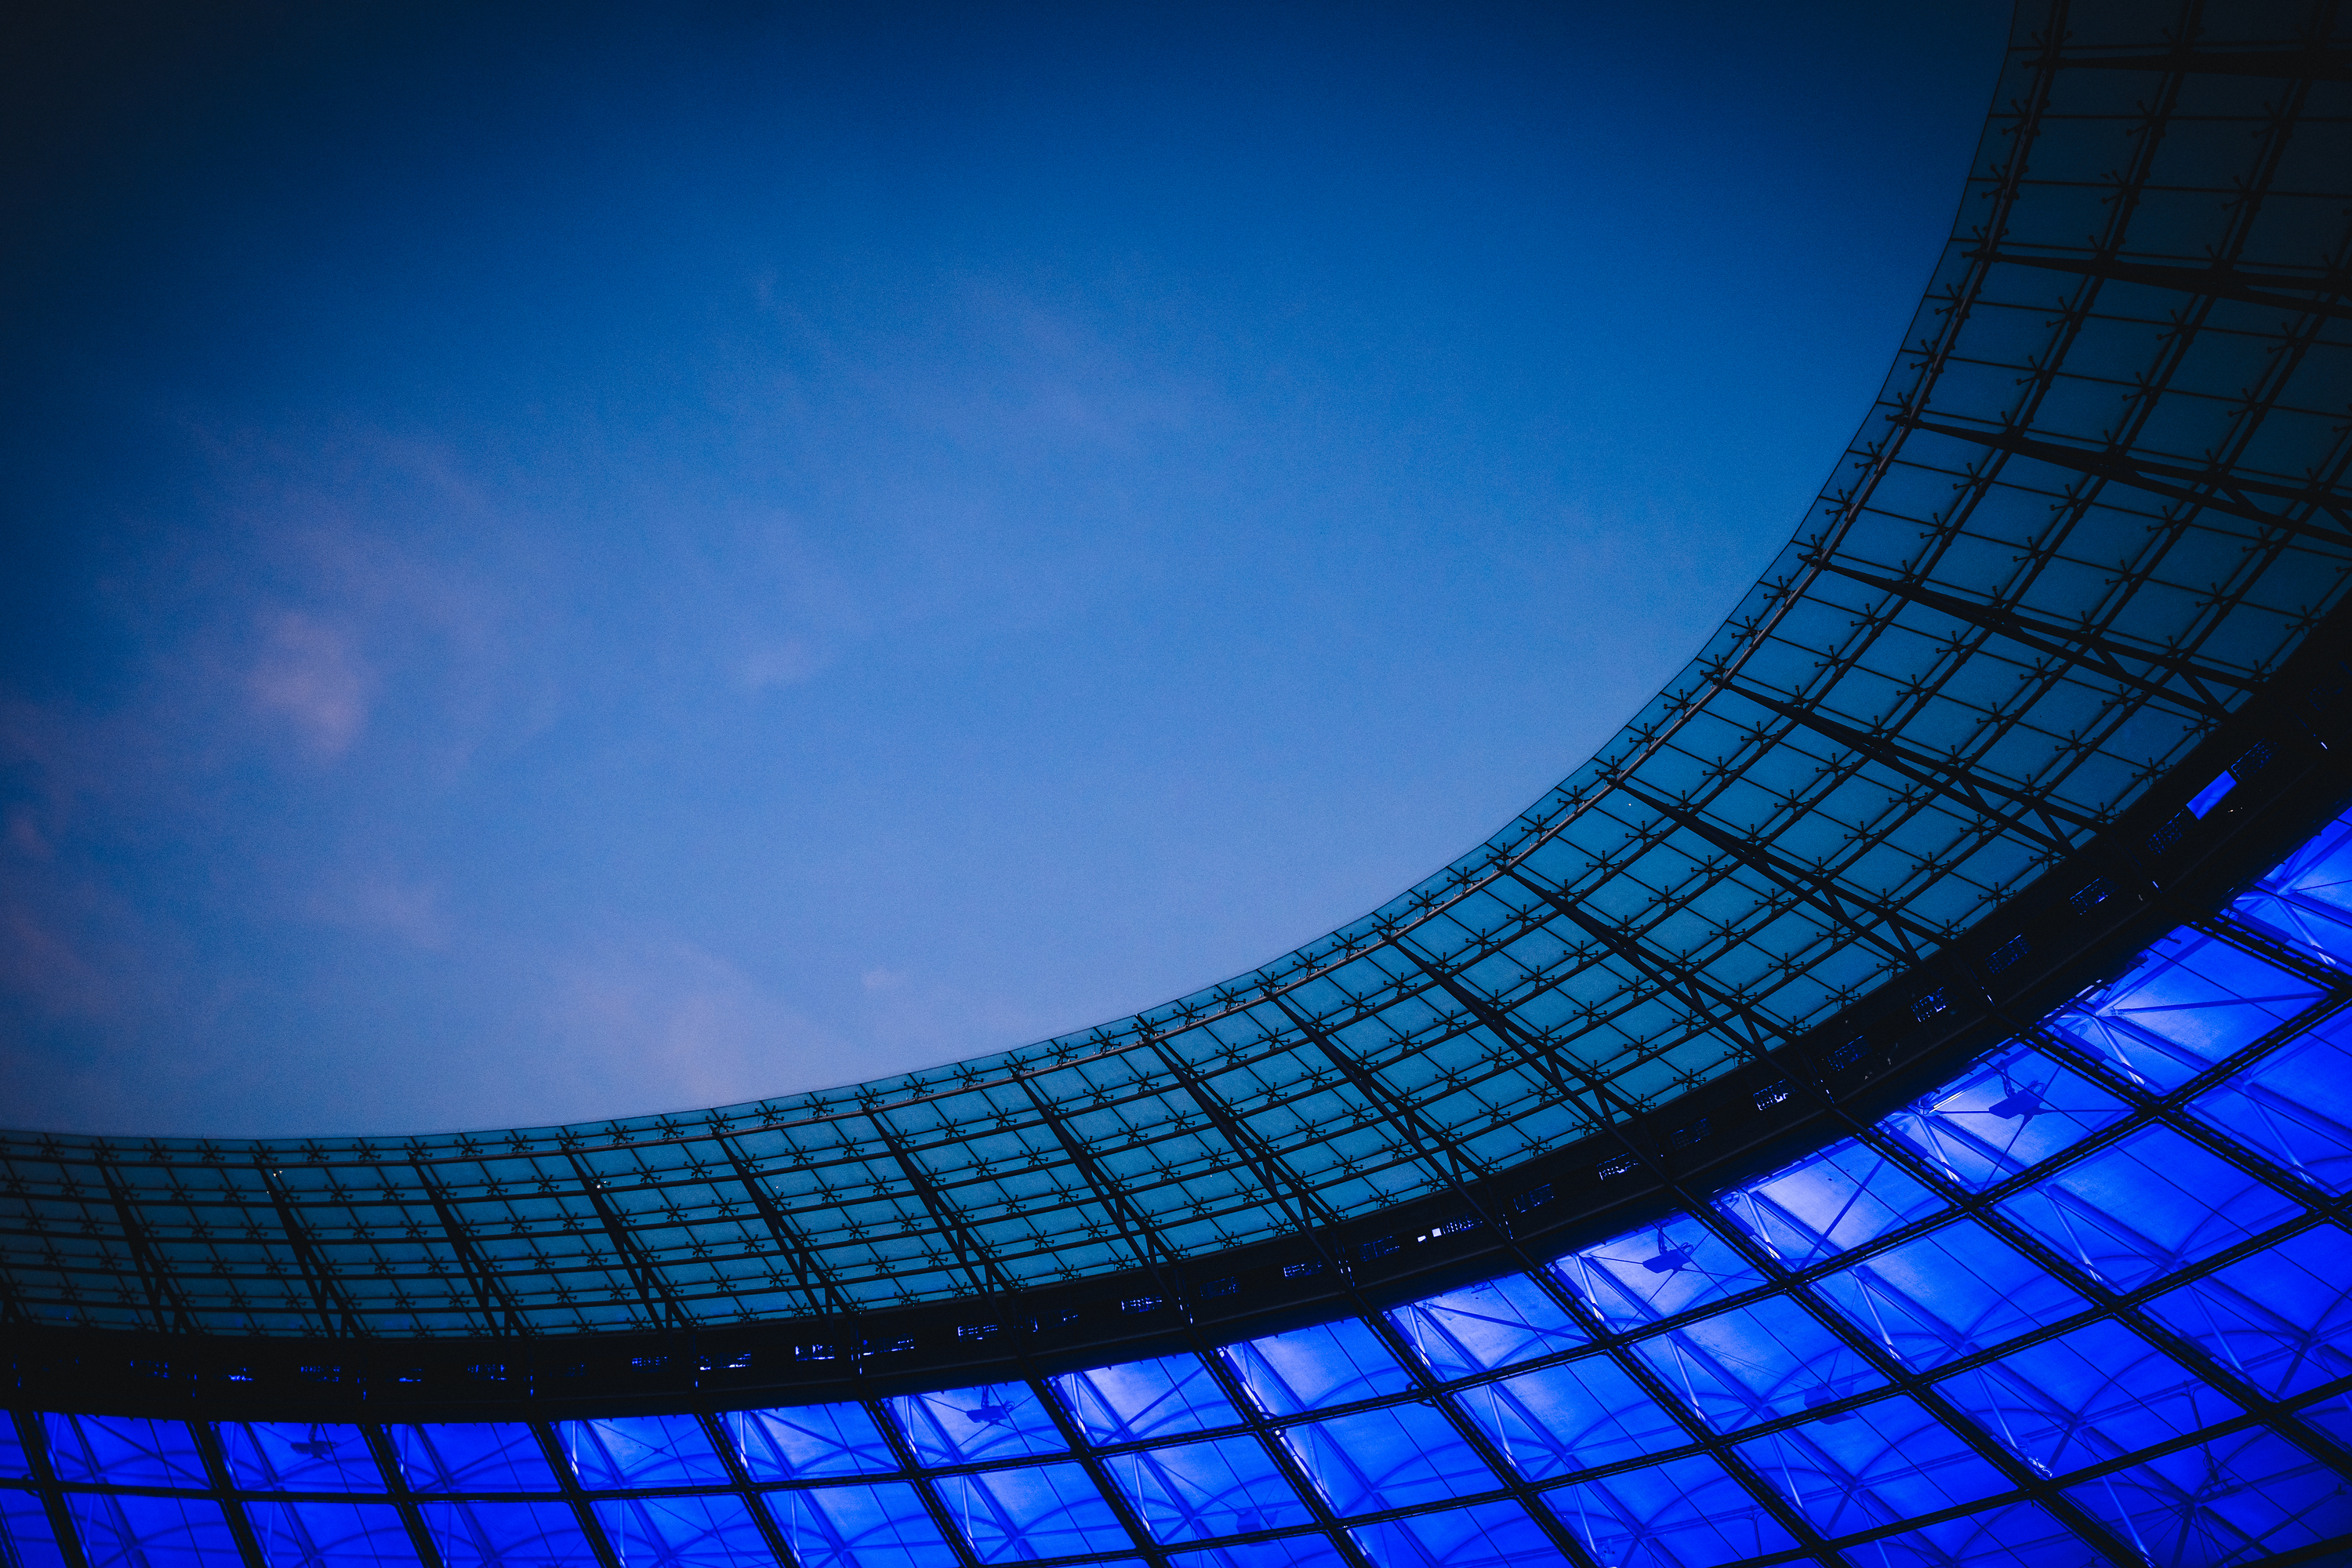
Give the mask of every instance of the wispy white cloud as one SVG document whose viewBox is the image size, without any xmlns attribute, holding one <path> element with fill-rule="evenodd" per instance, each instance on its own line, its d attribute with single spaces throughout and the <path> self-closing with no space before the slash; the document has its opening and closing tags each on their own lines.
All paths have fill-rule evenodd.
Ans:
<svg viewBox="0 0 2352 1568">
<path fill-rule="evenodd" d="M 742 1100 L 806 1084 L 816 1064 L 841 1057 L 840 1043 L 726 960 L 688 941 L 613 942 L 593 954 L 560 961 L 553 972 L 546 1021 L 562 1055 L 570 1116 L 631 1114 L 656 1108 L 697 1106 Z"/>
<path fill-rule="evenodd" d="M 253 708 L 264 717 L 282 721 L 315 757 L 324 760 L 338 759 L 349 751 L 367 723 L 370 679 L 345 631 L 299 610 L 281 610 L 265 616 L 261 648 L 245 680 Z"/>
<path fill-rule="evenodd" d="M 453 924 L 445 905 L 445 889 L 437 880 L 406 879 L 392 873 L 355 877 L 315 893 L 306 908 L 310 917 L 323 923 L 357 931 L 386 933 L 414 947 L 436 952 L 448 946 Z"/>
</svg>

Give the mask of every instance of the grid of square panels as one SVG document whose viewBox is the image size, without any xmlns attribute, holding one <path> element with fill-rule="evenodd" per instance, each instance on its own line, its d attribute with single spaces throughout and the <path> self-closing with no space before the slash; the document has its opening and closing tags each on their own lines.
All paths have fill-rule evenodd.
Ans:
<svg viewBox="0 0 2352 1568">
<path fill-rule="evenodd" d="M 2042 1565 L 2136 1561 L 2214 1567 L 2352 1546 L 2352 846 L 2348 813 L 2211 920 L 2189 925 L 1925 1097 L 1842 1141 L 1664 1220 L 1482 1284 L 1286 1333 L 1078 1372 L 851 1404 L 592 1420 L 404 1426 L 166 1421 L 19 1411 L 0 1431 L 0 1531 L 20 1563 L 132 1564 L 795 1564 L 804 1568 L 971 1568 L 1014 1563 L 1486 1568 L 1542 1562 L 1647 1568 L 1787 1562 Z"/>
<path fill-rule="evenodd" d="M 415 1140 L 128 1141 L 0 1133 L 0 1266 L 21 1309 L 41 1323 L 173 1331 L 475 1336 L 819 1316 L 1059 1282 L 1331 1224 L 1513 1165 L 1600 1126 L 1594 1083 L 1632 1109 L 1655 1105 L 1743 1059 L 1736 1016 L 1793 1034 L 1941 946 L 2163 775 L 2345 597 L 2352 318 L 2343 289 L 2352 86 L 2277 60 L 2352 44 L 2352 16 L 2322 0 L 2255 6 L 2025 3 L 1954 230 L 1879 402 L 1793 541 L 1694 663 L 1609 746 L 1484 846 L 1377 911 L 1247 976 L 1102 1027 L 933 1071 L 690 1115 Z M 163 1265 L 160 1295 L 140 1282 L 140 1257 Z M 2222 63 L 2179 69 L 2176 45 Z"/>
</svg>

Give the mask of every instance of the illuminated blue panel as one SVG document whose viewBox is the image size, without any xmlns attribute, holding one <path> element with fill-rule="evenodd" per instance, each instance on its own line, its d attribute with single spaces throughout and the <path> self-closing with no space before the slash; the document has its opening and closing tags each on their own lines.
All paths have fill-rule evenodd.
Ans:
<svg viewBox="0 0 2352 1568">
<path fill-rule="evenodd" d="M 13 1419 L 0 1419 L 0 1478 L 12 1479 L 30 1476 L 31 1469 Z"/>
<path fill-rule="evenodd" d="M 2216 1270 L 2203 1279 L 2152 1299 L 2147 1305 L 2150 1314 L 2209 1351 L 2222 1364 L 2266 1396 L 2284 1399 L 2352 1373 L 2352 1236 L 2333 1226 L 2317 1226 Z"/>
<path fill-rule="evenodd" d="M 1705 1317 L 1685 1326 L 1637 1342 L 1636 1349 L 1661 1382 L 1675 1391 L 1717 1432 L 1730 1432 L 1881 1386 L 1885 1381 L 1856 1350 L 1789 1297 L 1780 1297 Z"/>
<path fill-rule="evenodd" d="M 1633 1328 L 1697 1307 L 1763 1283 L 1763 1276 L 1726 1241 L 1694 1215 L 1682 1215 L 1569 1255 L 1555 1265 L 1560 1275 L 1612 1328 Z"/>
<path fill-rule="evenodd" d="M 2209 1124 L 2228 1131 L 2306 1181 L 2336 1194 L 2352 1189 L 2352 1025 L 2340 1015 L 2192 1101 L 2190 1110 Z"/>
<path fill-rule="evenodd" d="M 2001 1211 L 2040 1235 L 2049 1246 L 2113 1288 L 2126 1289 L 2143 1285 L 2300 1213 L 2301 1205 L 2167 1127 L 2150 1127 L 2083 1160 L 2000 1205 Z"/>
<path fill-rule="evenodd" d="M 1499 1481 L 1441 1412 L 1415 1402 L 1365 1411 L 1285 1429 L 1284 1437 L 1338 1515 L 1349 1516 L 1434 1501 L 1490 1489 Z"/>
<path fill-rule="evenodd" d="M 889 1412 L 912 1447 L 919 1463 L 933 1466 L 1065 1452 L 1068 1447 L 1043 1398 L 1026 1383 L 1007 1383 L 891 1399 Z"/>
<path fill-rule="evenodd" d="M 1996 1468 L 1908 1396 L 1896 1396 L 1842 1415 L 1830 1416 L 1742 1445 L 1740 1454 L 1771 1482 L 1783 1487 L 1817 1530 L 1827 1536 L 1847 1533 L 1958 1506 L 2010 1489 L 2011 1484 Z"/>
<path fill-rule="evenodd" d="M 135 1417 L 44 1415 L 42 1418 L 51 1465 L 60 1481 L 109 1482 L 120 1485 L 205 1489 L 211 1484 L 188 1427 L 181 1422 Z"/>
<path fill-rule="evenodd" d="M 2234 903 L 2231 911 L 2323 963 L 2352 969 L 2352 827 L 2339 821 L 2315 837 Z"/>
<path fill-rule="evenodd" d="M 794 1480 L 840 1476 L 887 1474 L 900 1468 L 883 1436 L 863 1405 L 844 1403 L 779 1409 L 729 1412 L 719 1419 L 740 1461 L 752 1481 Z"/>
<path fill-rule="evenodd" d="M 1688 1439 L 1681 1426 L 1607 1355 L 1597 1355 L 1458 1391 L 1453 1399 L 1522 1475 L 1535 1481 L 1675 1447 Z"/>
<path fill-rule="evenodd" d="M 241 1568 L 243 1561 L 220 1504 L 210 1499 L 66 1493 L 66 1502 L 90 1568 Z"/>
<path fill-rule="evenodd" d="M 1509 1568 L 1516 1564 L 1564 1563 L 1568 1561 L 1520 1504 L 1511 1501 L 1495 1501 L 1460 1510 L 1443 1510 L 1357 1528 L 1351 1532 L 1378 1568 Z"/>
<path fill-rule="evenodd" d="M 1861 1551 L 1874 1556 L 1887 1568 L 1950 1568 L 1957 1563 L 1973 1568 L 2108 1568 L 2106 1556 L 2033 1504 L 2012 1504 L 1878 1540 Z"/>
<path fill-rule="evenodd" d="M 1255 1436 L 1241 1436 L 1191 1443 L 1109 1458 L 1105 1467 L 1157 1542 L 1173 1543 L 1311 1524 L 1314 1517 L 1263 1446 Z"/>
<path fill-rule="evenodd" d="M 992 1563 L 1091 1552 L 1131 1550 L 1134 1543 L 1079 1464 L 1065 1463 L 945 1478 L 937 1482 L 937 1491 L 950 1518 L 961 1527 L 979 1561 Z"/>
<path fill-rule="evenodd" d="M 0 1489 L 0 1534 L 14 1555 L 11 1561 L 24 1568 L 65 1568 L 65 1560 L 38 1495 L 16 1489 Z"/>
<path fill-rule="evenodd" d="M 2033 1047 L 2011 1046 L 1992 1054 L 1958 1079 L 1885 1120 L 1882 1126 L 1953 1183 L 1979 1191 L 2050 1159 L 2129 1112 L 2125 1101 Z"/>
<path fill-rule="evenodd" d="M 281 1502 L 248 1502 L 247 1516 L 266 1563 L 294 1568 L 388 1568 L 418 1563 L 419 1559 L 395 1509 L 387 1503 L 364 1504 L 309 1500 Z"/>
<path fill-rule="evenodd" d="M 558 1428 L 561 1448 L 583 1486 L 592 1489 L 705 1485 L 726 1482 L 728 1470 L 697 1417 L 689 1415 L 631 1416 L 562 1423 Z"/>
<path fill-rule="evenodd" d="M 1715 1206 L 1746 1231 L 1786 1267 L 1798 1268 L 1864 1245 L 1894 1229 L 1936 1214 L 1949 1205 L 1926 1186 L 1876 1152 L 1848 1140 L 1718 1196 Z"/>
<path fill-rule="evenodd" d="M 1972 1219 L 1963 1219 L 1817 1280 L 1813 1289 L 1864 1331 L 1915 1370 L 1925 1371 L 2072 1316 L 2089 1305 L 2081 1296 Z"/>
<path fill-rule="evenodd" d="M 410 1488 L 422 1491 L 556 1491 L 559 1484 L 531 1428 L 520 1422 L 432 1424 L 392 1426 L 389 1431 L 404 1478 Z"/>
<path fill-rule="evenodd" d="M 2182 929 L 2155 944 L 2130 973 L 2053 1018 L 2052 1026 L 2157 1092 L 2170 1090 L 2255 1042 L 2319 997 L 2319 987 L 2202 932 Z"/>
<path fill-rule="evenodd" d="M 1171 1568 L 1347 1568 L 1348 1561 L 1326 1535 L 1314 1534 L 1171 1555 Z"/>
<path fill-rule="evenodd" d="M 1685 1568 L 1686 1564 L 1730 1562 L 1790 1549 L 1795 1542 L 1783 1526 L 1712 1457 L 1695 1455 L 1656 1466 L 1622 1472 L 1546 1494 L 1553 1511 L 1597 1562 L 1632 1568 Z"/>
<path fill-rule="evenodd" d="M 2048 1342 L 2038 1342 L 1938 1384 L 1938 1392 L 2041 1475 L 2055 1475 L 2115 1459 L 2242 1415 L 2242 1409 L 2126 1327 L 2104 1320 Z"/>
<path fill-rule="evenodd" d="M 2242 1563 L 2300 1548 L 2352 1531 L 2352 1489 L 2338 1474 L 2269 1431 L 2258 1428 L 2177 1451 L 2069 1489 L 2068 1497 L 2158 1563 Z"/>
<path fill-rule="evenodd" d="M 466 1502 L 421 1502 L 417 1508 L 425 1531 L 447 1568 L 533 1568 L 539 1564 L 562 1565 L 590 1563 L 595 1556 L 570 1504 L 559 1502 L 507 1500 Z"/>
<path fill-rule="evenodd" d="M 1284 1416 L 1361 1399 L 1407 1392 L 1418 1384 L 1367 1323 L 1353 1319 L 1227 1346 L 1223 1352 L 1258 1405 L 1272 1415 Z"/>
<path fill-rule="evenodd" d="M 1093 1369 L 1054 1378 L 1053 1385 L 1089 1440 L 1107 1443 L 1141 1440 L 1235 1425 L 1241 1418 L 1204 1363 L 1197 1355 L 1181 1354 Z"/>
<path fill-rule="evenodd" d="M 865 1486 L 848 1486 L 770 1494 L 768 1500 L 779 1528 L 799 1568 L 955 1568 L 960 1560 L 911 1484 L 900 1482 Z"/>
<path fill-rule="evenodd" d="M 744 1564 L 765 1564 L 774 1560 L 744 1498 L 726 1493 L 598 1500 L 593 1505 L 597 1521 L 623 1563 L 655 1563 L 668 1568 L 739 1568 Z"/>
<path fill-rule="evenodd" d="M 338 1424 L 274 1423 L 221 1423 L 219 1430 L 231 1477 L 236 1485 L 256 1490 L 292 1490 L 381 1492 L 383 1489 L 380 1471 L 357 1426 Z"/>
<path fill-rule="evenodd" d="M 1583 1328 L 1534 1280 L 1523 1275 L 1508 1275 L 1491 1281 L 1439 1295 L 1389 1312 L 1390 1321 L 1407 1337 L 1433 1373 L 1444 1380 L 1499 1368 L 1577 1347 L 1590 1339 Z"/>
</svg>

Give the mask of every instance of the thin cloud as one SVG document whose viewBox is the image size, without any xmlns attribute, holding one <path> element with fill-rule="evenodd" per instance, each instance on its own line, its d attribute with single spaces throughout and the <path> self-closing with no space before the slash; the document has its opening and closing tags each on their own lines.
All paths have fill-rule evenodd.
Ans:
<svg viewBox="0 0 2352 1568">
<path fill-rule="evenodd" d="M 246 684 L 254 709 L 263 716 L 283 721 L 315 757 L 331 761 L 346 754 L 367 724 L 370 680 L 345 632 L 302 612 L 288 610 L 265 617 L 263 648 L 247 674 Z"/>
</svg>

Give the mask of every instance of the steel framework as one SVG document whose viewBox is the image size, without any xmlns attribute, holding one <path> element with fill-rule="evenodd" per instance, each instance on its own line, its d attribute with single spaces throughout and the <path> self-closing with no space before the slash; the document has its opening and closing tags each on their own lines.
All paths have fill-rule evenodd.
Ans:
<svg viewBox="0 0 2352 1568">
<path fill-rule="evenodd" d="M 2112 983 L 2078 996 L 1927 1093 L 1843 1139 L 1643 1226 L 1479 1284 L 1276 1335 L 1053 1375 L 789 1408 L 488 1422 L 181 1420 L 26 1412 L 0 1424 L 0 1533 L 27 1562 L 271 1564 L 776 1564 L 780 1568 L 975 1568 L 1003 1562 L 1197 1568 L 1517 1568 L 1525 1564 L 2116 1565 L 2339 1562 L 2352 1539 L 2352 816 L 2346 816 L 2222 911 L 2168 931 Z"/>
</svg>

